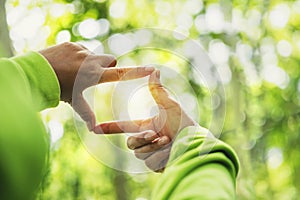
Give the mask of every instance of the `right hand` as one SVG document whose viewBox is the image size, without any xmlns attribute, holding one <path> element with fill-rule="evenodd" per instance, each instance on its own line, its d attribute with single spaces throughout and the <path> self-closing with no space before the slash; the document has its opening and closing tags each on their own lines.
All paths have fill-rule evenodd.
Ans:
<svg viewBox="0 0 300 200">
<path fill-rule="evenodd" d="M 188 126 L 197 125 L 183 110 L 178 103 L 171 97 L 166 89 L 161 85 L 160 78 L 160 72 L 157 70 L 150 75 L 148 86 L 153 97 L 159 108 L 159 114 L 151 118 L 143 120 L 125 121 L 115 121 L 102 123 L 94 128 L 95 133 L 103 134 L 108 134 L 130 132 L 143 132 L 128 138 L 127 144 L 129 148 L 134 150 L 136 157 L 145 161 L 146 165 L 151 169 L 155 171 L 159 171 L 163 169 L 168 160 L 171 145 L 166 145 L 171 142 L 169 141 L 174 139 L 179 132 L 184 128 Z"/>
</svg>

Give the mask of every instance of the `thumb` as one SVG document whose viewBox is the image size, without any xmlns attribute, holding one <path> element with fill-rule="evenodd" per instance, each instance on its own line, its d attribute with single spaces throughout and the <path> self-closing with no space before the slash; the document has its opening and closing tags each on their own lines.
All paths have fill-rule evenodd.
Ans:
<svg viewBox="0 0 300 200">
<path fill-rule="evenodd" d="M 174 103 L 174 102 L 168 92 L 162 85 L 160 81 L 160 71 L 158 70 L 156 70 L 150 75 L 149 80 L 149 85 L 148 83 L 149 89 L 156 103 L 161 106 L 164 107 L 168 106 L 169 103 Z"/>
</svg>

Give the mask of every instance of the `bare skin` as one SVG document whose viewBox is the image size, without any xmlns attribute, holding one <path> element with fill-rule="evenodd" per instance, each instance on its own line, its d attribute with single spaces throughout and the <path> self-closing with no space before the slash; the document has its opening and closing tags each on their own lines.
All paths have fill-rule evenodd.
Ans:
<svg viewBox="0 0 300 200">
<path fill-rule="evenodd" d="M 140 78 L 151 74 L 155 69 L 151 67 L 137 67 L 117 68 L 113 68 L 117 63 L 114 56 L 105 54 L 101 55 L 95 55 L 83 46 L 75 43 L 68 42 L 45 49 L 40 52 L 48 61 L 54 70 L 60 83 L 61 93 L 61 100 L 71 103 L 71 104 L 74 109 L 87 124 L 90 131 L 95 127 L 95 115 L 83 97 L 82 93 L 87 88 L 101 83 L 126 80 Z"/>
<path fill-rule="evenodd" d="M 195 125 L 195 122 L 183 111 L 178 102 L 173 99 L 165 88 L 160 84 L 160 72 L 157 70 L 151 74 L 149 80 L 149 89 L 153 97 L 159 108 L 159 114 L 151 118 L 143 120 L 127 121 L 119 121 L 107 122 L 97 125 L 94 130 L 97 134 L 109 134 L 129 132 L 136 132 L 137 134 L 128 138 L 127 145 L 130 149 L 134 150 L 136 157 L 145 161 L 146 165 L 151 169 L 155 171 L 162 171 L 168 160 L 171 147 L 171 142 L 182 129 L 186 127 Z"/>
<path fill-rule="evenodd" d="M 136 135 L 128 138 L 127 144 L 130 149 L 134 150 L 136 156 L 140 159 L 144 160 L 147 166 L 154 171 L 161 171 L 165 166 L 168 160 L 171 147 L 171 140 L 175 138 L 178 132 L 186 126 L 195 125 L 192 119 L 183 111 L 178 103 L 174 100 L 171 97 L 161 84 L 159 78 L 160 74 L 151 67 L 137 67 L 113 68 L 116 64 L 116 59 L 111 55 L 95 55 L 84 47 L 78 44 L 68 42 L 45 49 L 40 52 L 48 61 L 53 68 L 59 80 L 61 91 L 61 100 L 69 102 L 75 110 L 87 124 L 88 128 L 96 133 L 103 133 L 107 134 L 129 132 L 136 132 Z M 87 103 L 83 97 L 83 91 L 89 87 L 102 83 L 140 78 L 151 74 L 149 81 L 149 89 L 159 108 L 159 114 L 151 118 L 143 120 L 118 122 L 107 122 L 95 126 L 95 116 Z"/>
</svg>

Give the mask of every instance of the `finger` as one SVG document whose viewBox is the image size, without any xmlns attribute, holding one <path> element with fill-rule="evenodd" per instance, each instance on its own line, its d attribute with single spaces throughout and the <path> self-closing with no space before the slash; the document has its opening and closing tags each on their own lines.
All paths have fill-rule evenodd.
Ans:
<svg viewBox="0 0 300 200">
<path fill-rule="evenodd" d="M 73 108 L 80 116 L 86 123 L 88 128 L 90 131 L 93 130 L 93 129 L 95 125 L 95 116 L 93 112 L 88 104 L 85 100 L 82 95 L 77 95 L 79 96 L 73 96 L 72 100 L 72 104 L 71 102 Z"/>
<path fill-rule="evenodd" d="M 146 166 L 152 170 L 156 172 L 161 172 L 166 166 L 168 162 L 171 147 L 168 148 L 153 154 L 146 159 L 145 162 Z"/>
<path fill-rule="evenodd" d="M 170 142 L 170 139 L 166 136 L 164 136 L 160 138 L 155 142 L 151 144 L 145 145 L 139 148 L 138 148 L 134 151 L 135 155 L 138 159 L 144 160 L 153 154 L 154 154 L 160 149 L 161 149 Z"/>
<path fill-rule="evenodd" d="M 121 68 L 106 68 L 103 73 L 100 79 L 99 83 L 110 82 L 119 81 L 123 81 L 135 79 L 144 77 L 150 75 L 154 70 L 154 68 L 152 67 L 125 67 Z"/>
<path fill-rule="evenodd" d="M 156 70 L 150 75 L 149 80 L 149 85 L 148 83 L 149 89 L 154 99 L 158 105 L 163 107 L 164 108 L 168 108 L 174 106 L 178 106 L 178 103 L 170 96 L 168 92 L 162 85 L 160 81 L 160 71 L 158 70 Z"/>
<path fill-rule="evenodd" d="M 119 121 L 105 122 L 100 124 L 96 126 L 95 127 L 93 131 L 97 134 L 112 134 L 128 132 L 132 133 L 147 130 L 154 130 L 152 122 L 152 118 L 148 118 L 150 119 L 143 120 L 123 121 Z"/>
<path fill-rule="evenodd" d="M 84 60 L 81 64 L 76 77 L 74 87 L 78 90 L 76 91 L 81 92 L 87 88 L 98 84 L 103 76 L 105 69 L 108 69 L 116 65 L 116 61 L 114 56 L 110 55 L 102 54 L 104 55 L 94 55 L 92 54 L 87 57 Z"/>
<path fill-rule="evenodd" d="M 139 133 L 133 136 L 130 136 L 127 140 L 127 144 L 128 148 L 133 150 L 137 148 L 141 147 L 147 144 L 152 144 L 152 141 L 159 137 L 159 135 L 155 132 L 151 130 L 146 130 L 146 131 Z"/>
</svg>

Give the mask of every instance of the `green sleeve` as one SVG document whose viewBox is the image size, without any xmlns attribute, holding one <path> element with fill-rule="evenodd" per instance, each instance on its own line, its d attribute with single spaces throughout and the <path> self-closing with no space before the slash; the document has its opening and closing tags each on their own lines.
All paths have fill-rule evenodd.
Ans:
<svg viewBox="0 0 300 200">
<path fill-rule="evenodd" d="M 59 87 L 55 75 L 50 66 L 42 56 L 37 53 L 30 53 L 23 56 L 9 59 L 0 59 L 0 153 L 0 199 L 32 199 L 35 192 L 41 182 L 45 172 L 49 150 L 49 139 L 44 126 L 35 110 L 57 105 L 59 101 Z"/>
<path fill-rule="evenodd" d="M 15 57 L 10 60 L 18 65 L 25 74 L 25 78 L 30 85 L 30 89 L 34 104 L 36 105 L 38 110 L 40 110 L 51 107 L 54 107 L 58 105 L 60 97 L 60 89 L 58 80 L 54 71 L 48 62 L 43 56 L 38 53 L 34 52 L 30 52 L 22 56 Z"/>
<path fill-rule="evenodd" d="M 165 171 L 155 188 L 152 194 L 152 199 L 158 200 L 173 199 L 179 200 L 186 199 L 191 200 L 195 199 L 212 200 L 231 200 L 236 199 L 235 192 L 235 183 L 239 165 L 237 157 L 235 153 L 231 147 L 215 138 L 213 136 L 209 131 L 200 127 L 187 127 L 179 134 L 174 142 L 171 152 L 169 161 Z"/>
</svg>

